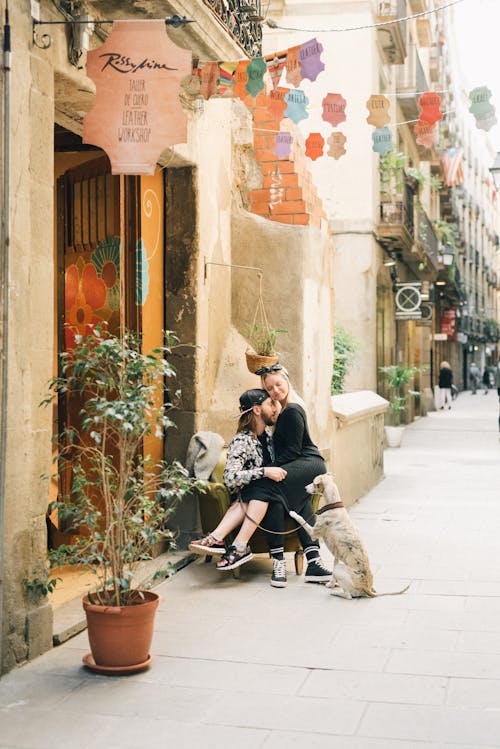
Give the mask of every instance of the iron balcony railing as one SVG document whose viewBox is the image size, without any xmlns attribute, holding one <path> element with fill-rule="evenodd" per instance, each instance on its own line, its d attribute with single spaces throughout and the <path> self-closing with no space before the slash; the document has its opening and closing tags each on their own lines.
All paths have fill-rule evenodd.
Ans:
<svg viewBox="0 0 500 749">
<path fill-rule="evenodd" d="M 262 55 L 262 33 L 261 0 L 203 0 L 204 4 L 208 6 L 215 14 L 230 33 L 240 44 L 250 57 L 257 57 Z"/>
<path fill-rule="evenodd" d="M 430 220 L 422 206 L 417 206 L 417 239 L 425 249 L 427 255 L 437 269 L 438 265 L 439 241 L 432 224 Z"/>
</svg>

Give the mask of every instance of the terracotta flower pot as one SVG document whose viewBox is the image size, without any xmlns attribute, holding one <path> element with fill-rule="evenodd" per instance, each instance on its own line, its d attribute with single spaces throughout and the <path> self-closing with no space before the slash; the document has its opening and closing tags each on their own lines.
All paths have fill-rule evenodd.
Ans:
<svg viewBox="0 0 500 749">
<path fill-rule="evenodd" d="M 252 349 L 247 349 L 245 353 L 247 366 L 248 370 L 252 373 L 255 373 L 260 367 L 265 366 L 272 366 L 278 362 L 278 356 L 265 356 L 256 354 Z"/>
<path fill-rule="evenodd" d="M 139 596 L 139 590 L 132 604 L 125 606 L 101 605 L 91 604 L 87 596 L 83 598 L 83 605 L 86 615 L 91 653 L 84 657 L 83 661 L 85 665 L 93 670 L 104 673 L 127 673 L 149 667 L 150 659 L 150 649 L 153 635 L 154 617 L 159 601 L 159 595 L 150 591 L 143 592 Z"/>
</svg>

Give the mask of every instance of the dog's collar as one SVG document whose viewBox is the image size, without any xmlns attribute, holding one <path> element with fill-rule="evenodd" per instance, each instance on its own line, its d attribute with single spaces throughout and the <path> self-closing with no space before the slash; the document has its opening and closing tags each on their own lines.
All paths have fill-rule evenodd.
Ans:
<svg viewBox="0 0 500 749">
<path fill-rule="evenodd" d="M 319 515 L 329 510 L 337 509 L 340 508 L 344 508 L 344 505 L 342 501 L 331 503 L 325 505 L 316 511 L 316 515 Z"/>
</svg>

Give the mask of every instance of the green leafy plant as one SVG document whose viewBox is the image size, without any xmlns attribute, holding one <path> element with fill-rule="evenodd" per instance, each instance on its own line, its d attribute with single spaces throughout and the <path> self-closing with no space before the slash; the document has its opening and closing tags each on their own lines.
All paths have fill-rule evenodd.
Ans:
<svg viewBox="0 0 500 749">
<path fill-rule="evenodd" d="M 494 318 L 486 318 L 483 323 L 483 328 L 484 334 L 489 341 L 494 342 L 498 342 L 500 339 L 500 328 L 498 320 Z"/>
<path fill-rule="evenodd" d="M 430 185 L 432 190 L 436 192 L 439 192 L 443 187 L 443 183 L 439 178 L 432 174 L 431 173 L 430 180 Z"/>
<path fill-rule="evenodd" d="M 50 567 L 47 563 L 39 560 L 35 563 L 32 574 L 32 577 L 23 579 L 22 583 L 27 593 L 36 601 L 45 597 L 55 589 L 57 583 L 62 579 L 58 577 L 52 577 Z"/>
<path fill-rule="evenodd" d="M 70 492 L 54 504 L 64 529 L 75 534 L 75 543 L 64 544 L 49 552 L 50 565 L 82 564 L 91 568 L 98 576 L 95 598 L 101 604 L 126 605 L 133 600 L 131 581 L 136 563 L 151 558 L 153 548 L 161 541 L 174 542 L 175 534 L 167 526 L 168 519 L 180 501 L 194 488 L 201 488 L 201 484 L 188 477 L 186 469 L 178 462 L 155 461 L 143 451 L 145 437 L 152 436 L 161 438 L 173 423 L 166 414 L 171 407 L 164 397 L 164 378 L 173 378 L 175 371 L 167 359 L 170 350 L 166 345 L 147 354 L 143 353 L 140 337 L 126 330 L 120 338 L 97 326 L 91 335 L 78 337 L 74 348 L 60 355 L 60 375 L 51 381 L 45 405 L 61 397 L 79 406 L 78 428 L 68 425 L 59 436 L 58 471 L 72 476 Z"/>
<path fill-rule="evenodd" d="M 380 157 L 379 166 L 381 195 L 384 200 L 391 200 L 399 196 L 403 189 L 404 183 L 404 169 L 407 163 L 407 157 L 405 153 L 392 150 Z"/>
<path fill-rule="evenodd" d="M 407 387 L 410 382 L 417 373 L 423 371 L 422 367 L 411 366 L 402 364 L 381 367 L 380 371 L 384 373 L 389 390 L 389 408 L 392 418 L 392 422 L 393 426 L 399 426 L 401 421 L 401 413 L 406 410 L 408 395 L 416 396 L 421 395 L 419 391 L 407 389 Z"/>
<path fill-rule="evenodd" d="M 263 323 L 255 323 L 251 326 L 249 326 L 246 337 L 256 354 L 263 356 L 273 356 L 276 352 L 276 342 L 279 335 L 288 332 L 286 329 L 275 329 Z"/>
<path fill-rule="evenodd" d="M 427 179 L 426 175 L 422 171 L 417 168 L 413 167 L 408 167 L 406 170 L 406 174 L 419 185 L 419 187 L 423 186 L 426 183 Z"/>
<path fill-rule="evenodd" d="M 360 343 L 351 332 L 341 326 L 336 326 L 334 332 L 334 353 L 333 370 L 331 384 L 331 394 L 335 395 L 344 393 L 345 380 L 354 361 L 356 353 L 360 347 Z"/>
</svg>

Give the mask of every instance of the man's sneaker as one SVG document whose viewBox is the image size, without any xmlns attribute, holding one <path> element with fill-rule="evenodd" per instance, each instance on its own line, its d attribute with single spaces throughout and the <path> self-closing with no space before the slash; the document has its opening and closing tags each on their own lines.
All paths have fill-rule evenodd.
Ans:
<svg viewBox="0 0 500 749">
<path fill-rule="evenodd" d="M 201 539 L 194 540 L 188 545 L 189 550 L 198 554 L 206 554 L 221 555 L 226 552 L 226 548 L 224 542 L 216 539 L 210 534 Z"/>
<path fill-rule="evenodd" d="M 285 559 L 273 559 L 273 570 L 270 582 L 270 585 L 273 587 L 282 588 L 287 586 L 286 567 L 286 563 Z"/>
<path fill-rule="evenodd" d="M 308 562 L 304 578 L 305 582 L 310 582 L 326 584 L 332 578 L 332 572 L 330 569 L 329 571 L 319 556 L 312 559 Z"/>
</svg>

